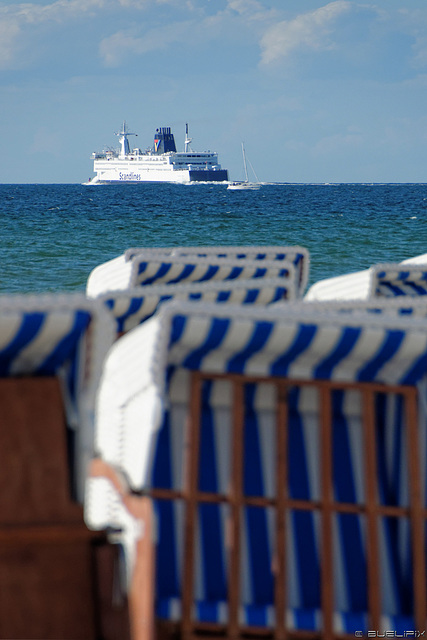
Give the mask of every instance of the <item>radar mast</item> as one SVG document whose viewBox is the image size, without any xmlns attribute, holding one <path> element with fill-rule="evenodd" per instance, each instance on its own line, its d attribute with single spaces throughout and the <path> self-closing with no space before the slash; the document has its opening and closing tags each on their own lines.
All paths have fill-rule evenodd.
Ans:
<svg viewBox="0 0 427 640">
<path fill-rule="evenodd" d="M 192 139 L 188 137 L 189 130 L 188 127 L 188 123 L 186 123 L 186 128 L 185 145 L 184 149 L 185 153 L 188 153 L 188 151 L 192 152 L 190 145 L 192 141 Z"/>
<path fill-rule="evenodd" d="M 119 132 L 114 133 L 119 137 L 119 141 L 121 146 L 120 155 L 119 157 L 123 158 L 130 153 L 130 148 L 128 138 L 128 136 L 134 135 L 137 136 L 137 134 L 129 132 L 127 128 L 126 122 L 124 120 L 122 128 L 123 129 Z"/>
</svg>

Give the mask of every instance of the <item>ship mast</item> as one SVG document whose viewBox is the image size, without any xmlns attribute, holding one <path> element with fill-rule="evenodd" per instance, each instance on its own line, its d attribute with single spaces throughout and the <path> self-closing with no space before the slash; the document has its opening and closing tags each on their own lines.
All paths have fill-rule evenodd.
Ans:
<svg viewBox="0 0 427 640">
<path fill-rule="evenodd" d="M 186 123 L 186 130 L 185 143 L 184 152 L 186 153 L 189 151 L 191 151 L 191 149 L 189 146 L 192 141 L 192 139 L 188 137 L 189 130 L 188 129 L 188 123 Z"/>
<path fill-rule="evenodd" d="M 245 179 L 246 182 L 248 182 L 248 174 L 247 169 L 246 156 L 245 151 L 244 144 L 243 142 L 241 143 L 242 149 L 243 161 L 244 165 Z"/>
<path fill-rule="evenodd" d="M 121 147 L 120 154 L 119 158 L 123 158 L 130 153 L 130 148 L 128 138 L 128 136 L 134 135 L 137 136 L 137 134 L 129 132 L 127 129 L 127 127 L 125 120 L 123 123 L 122 129 L 120 132 L 116 132 L 115 135 L 119 136 L 119 140 Z"/>
</svg>

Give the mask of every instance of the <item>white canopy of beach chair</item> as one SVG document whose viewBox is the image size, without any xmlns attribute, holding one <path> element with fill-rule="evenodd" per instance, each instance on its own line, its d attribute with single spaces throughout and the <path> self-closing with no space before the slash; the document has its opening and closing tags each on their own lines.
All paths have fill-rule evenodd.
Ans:
<svg viewBox="0 0 427 640">
<path fill-rule="evenodd" d="M 307 250 L 299 247 L 187 247 L 189 248 L 162 249 L 158 248 L 144 249 L 129 249 L 122 255 L 95 268 L 90 274 L 87 284 L 87 296 L 94 297 L 109 291 L 126 289 L 145 284 L 200 282 L 254 278 L 268 278 L 287 275 L 279 272 L 279 266 L 284 267 L 290 263 L 293 269 L 287 277 L 293 276 L 297 296 L 302 295 L 308 278 L 309 258 Z"/>
<path fill-rule="evenodd" d="M 371 283 L 372 273 L 371 269 L 368 269 L 356 272 L 321 280 L 313 284 L 308 290 L 304 298 L 306 301 L 323 300 L 367 300 L 371 293 Z M 427 265 L 427 253 L 404 260 L 400 264 L 403 265 L 411 264 L 418 265 Z"/>
<path fill-rule="evenodd" d="M 213 281 L 198 283 L 147 285 L 121 291 L 110 292 L 99 296 L 98 299 L 104 302 L 116 320 L 118 334 L 128 331 L 152 316 L 160 305 L 167 301 L 173 300 L 196 300 L 202 303 L 211 302 L 233 304 L 266 305 L 295 299 L 295 292 L 294 283 L 291 279 L 277 278 L 254 279 L 250 280 Z"/>
</svg>

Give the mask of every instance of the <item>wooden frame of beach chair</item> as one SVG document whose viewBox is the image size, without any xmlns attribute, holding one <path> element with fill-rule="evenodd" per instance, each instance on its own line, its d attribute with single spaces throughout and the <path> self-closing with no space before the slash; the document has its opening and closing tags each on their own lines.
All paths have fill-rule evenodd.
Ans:
<svg viewBox="0 0 427 640">
<path fill-rule="evenodd" d="M 186 485 L 183 491 L 160 489 L 150 489 L 142 499 L 123 492 L 122 498 L 133 517 L 143 520 L 146 534 L 139 545 L 129 598 L 133 605 L 131 617 L 134 640 L 165 638 L 225 637 L 230 638 L 271 637 L 279 639 L 306 638 L 329 640 L 355 638 L 354 633 L 334 632 L 334 616 L 333 517 L 339 514 L 365 515 L 367 522 L 368 611 L 369 629 L 383 631 L 381 593 L 384 588 L 381 577 L 378 531 L 380 518 L 409 519 L 412 532 L 412 568 L 415 599 L 415 629 L 424 630 L 426 618 L 425 549 L 423 532 L 427 518 L 427 512 L 421 500 L 419 445 L 417 434 L 417 393 L 414 387 L 390 386 L 385 390 L 404 399 L 406 416 L 410 499 L 408 507 L 382 506 L 377 499 L 377 471 L 374 408 L 376 394 L 385 392 L 384 385 L 369 384 L 349 385 L 332 383 L 249 378 L 245 376 L 214 376 L 194 372 L 192 376 L 191 399 L 191 415 L 188 427 L 188 447 L 185 473 Z M 286 520 L 294 510 L 318 513 L 321 521 L 321 607 L 322 629 L 313 631 L 290 629 L 286 623 L 287 600 L 286 585 Z M 247 507 L 273 509 L 276 514 L 276 540 L 283 540 L 276 547 L 274 555 L 275 621 L 274 628 L 267 628 L 240 622 L 241 517 Z M 197 508 L 204 504 L 229 505 L 231 515 L 228 525 L 230 565 L 227 624 L 195 621 L 193 615 L 196 521 Z M 277 442 L 276 478 L 277 492 L 274 498 L 244 495 L 242 489 L 243 449 L 242 437 L 244 428 L 242 395 L 244 386 L 255 382 L 272 383 L 277 389 L 278 395 L 276 436 Z M 288 469 L 286 455 L 288 435 L 287 422 L 287 396 L 289 389 L 307 385 L 318 390 L 321 397 L 322 409 L 320 428 L 323 445 L 321 450 L 322 492 L 320 500 L 300 500 L 291 498 L 286 490 Z M 198 491 L 198 466 L 200 434 L 200 390 L 203 380 L 230 380 L 233 385 L 233 478 L 228 495 Z M 346 390 L 359 391 L 363 399 L 365 444 L 367 453 L 365 462 L 366 504 L 338 502 L 332 496 L 331 413 L 331 396 L 334 390 Z M 183 567 L 182 614 L 179 622 L 156 621 L 154 614 L 153 587 L 155 570 L 155 546 L 147 541 L 155 528 L 151 500 L 182 501 L 185 511 L 185 537 L 182 561 Z M 108 477 L 118 486 L 118 481 L 110 467 L 97 461 L 93 468 L 94 476 Z"/>
<path fill-rule="evenodd" d="M 91 531 L 84 523 L 82 504 L 76 498 L 79 482 L 78 475 L 86 471 L 85 464 L 93 454 L 93 417 L 95 394 L 104 358 L 113 341 L 113 324 L 103 306 L 97 301 L 88 301 L 82 296 L 51 295 L 47 296 L 2 296 L 0 302 L 0 483 L 0 637 L 9 639 L 84 640 L 99 638 L 117 640 L 129 637 L 129 624 L 125 592 L 121 594 L 117 573 L 120 562 L 118 546 L 110 544 L 105 531 Z"/>
<path fill-rule="evenodd" d="M 381 582 L 379 562 L 378 531 L 379 517 L 409 518 L 412 531 L 412 563 L 416 629 L 424 629 L 426 618 L 425 548 L 423 531 L 427 517 L 427 512 L 421 500 L 417 402 L 417 393 L 414 387 L 402 386 L 388 386 L 385 392 L 399 395 L 404 401 L 406 417 L 410 498 L 408 507 L 392 507 L 381 505 L 378 500 L 375 431 L 375 395 L 385 393 L 384 385 L 368 383 L 348 384 L 319 381 L 276 380 L 235 375 L 213 375 L 196 372 L 192 374 L 191 395 L 191 408 L 187 439 L 188 447 L 185 475 L 186 485 L 183 492 L 154 489 L 148 493 L 153 499 L 172 500 L 182 499 L 186 505 L 183 565 L 182 618 L 178 628 L 184 638 L 217 631 L 229 638 L 268 635 L 277 638 L 319 637 L 324 640 L 341 637 L 353 638 L 354 634 L 334 633 L 333 624 L 334 613 L 333 524 L 333 516 L 342 513 L 364 514 L 367 520 L 368 607 L 370 629 L 381 630 Z M 319 513 L 321 522 L 321 613 L 323 628 L 309 636 L 306 631 L 288 630 L 285 619 L 287 607 L 286 580 L 286 521 L 292 509 Z M 228 504 L 230 508 L 230 565 L 227 625 L 195 622 L 193 617 L 194 569 L 197 507 L 202 504 Z M 244 508 L 251 507 L 274 508 L 276 515 L 276 547 L 273 560 L 275 587 L 274 601 L 276 610 L 274 630 L 252 627 L 239 621 L 240 611 L 241 520 Z M 242 481 L 244 463 L 243 456 L 244 407 L 243 392 L 245 384 L 268 382 L 276 386 L 278 401 L 276 411 L 276 494 L 273 498 L 244 495 Z M 233 409 L 232 438 L 233 460 L 232 480 L 228 495 L 198 491 L 199 449 L 201 423 L 201 386 L 204 380 L 227 379 L 233 384 Z M 287 460 L 288 424 L 287 398 L 290 388 L 309 386 L 318 391 L 321 403 L 320 430 L 321 449 L 320 460 L 322 489 L 320 500 L 300 500 L 292 498 L 287 490 L 288 464 Z M 336 501 L 333 496 L 332 479 L 333 475 L 331 417 L 333 391 L 347 389 L 360 392 L 364 415 L 366 501 L 364 505 Z"/>
<path fill-rule="evenodd" d="M 176 357 L 190 367 L 189 402 L 186 430 L 182 440 L 185 459 L 182 486 L 143 486 L 140 490 L 130 467 L 102 459 L 94 465 L 94 477 L 109 478 L 135 518 L 138 514 L 129 500 L 139 501 L 148 509 L 146 525 L 152 529 L 154 517 L 150 512 L 150 498 L 153 505 L 183 503 L 180 528 L 183 538 L 179 546 L 181 573 L 179 603 L 170 601 L 172 616 L 154 616 L 153 589 L 153 562 L 161 547 L 164 523 L 156 526 L 158 542 L 146 543 L 144 555 L 136 555 L 134 572 L 142 581 L 132 582 L 135 640 L 152 637 L 192 638 L 198 636 L 236 638 L 258 637 L 339 639 L 355 637 L 356 632 L 366 636 L 369 630 L 423 631 L 426 619 L 426 586 L 424 532 L 427 516 L 423 484 L 425 469 L 420 453 L 425 447 L 426 416 L 419 415 L 417 382 L 426 374 L 427 340 L 424 321 L 382 317 L 346 318 L 331 314 L 322 325 L 326 332 L 311 354 L 302 367 L 301 378 L 288 365 L 298 360 L 297 341 L 288 344 L 283 333 L 284 352 L 275 354 L 284 362 L 285 354 L 290 375 L 269 375 L 271 357 L 255 362 L 258 347 L 244 353 L 252 371 L 216 371 L 206 339 L 207 319 L 198 314 L 205 328 L 197 339 L 197 322 L 192 322 L 198 313 L 188 305 L 171 305 L 161 313 L 188 320 L 187 353 L 175 334 Z M 228 488 L 215 491 L 204 485 L 200 475 L 206 464 L 206 443 L 201 426 L 206 385 L 228 385 L 230 398 L 230 472 Z M 274 476 L 272 493 L 248 489 L 247 431 L 250 427 L 250 410 L 246 398 L 247 390 L 259 384 L 274 391 L 274 432 L 272 443 Z M 228 511 L 225 539 L 227 553 L 226 601 L 197 603 L 195 597 L 201 538 L 200 510 L 206 507 Z M 295 422 L 289 422 L 296 392 L 316 395 L 316 437 L 319 489 L 314 495 L 297 494 L 291 477 L 295 470 Z M 295 585 L 289 576 L 300 528 L 289 528 L 296 513 L 315 523 L 319 572 L 319 608 L 315 611 L 293 611 Z M 383 555 L 384 530 L 402 528 L 409 530 L 399 541 L 407 541 L 412 552 L 405 583 L 413 591 L 412 614 L 407 617 L 392 614 L 383 604 L 391 569 Z M 341 464 L 348 454 L 336 448 L 342 411 L 335 407 L 337 395 L 351 395 L 360 412 L 359 470 L 363 484 L 362 497 L 352 498 L 342 494 L 336 479 L 345 480 L 347 471 Z M 263 557 L 263 543 L 246 530 L 249 512 L 270 512 L 272 550 L 267 565 L 251 568 L 252 573 L 269 575 L 273 588 L 272 599 L 243 606 L 242 558 Z M 388 430 L 389 420 L 377 416 L 378 404 L 388 401 L 400 406 L 401 435 L 399 471 L 400 483 L 408 486 L 408 499 L 384 498 L 384 443 L 379 440 L 379 429 Z M 377 372 L 365 381 L 350 378 L 354 367 L 347 360 L 348 346 L 338 355 L 337 345 L 343 345 L 342 336 L 355 336 L 361 327 L 370 329 L 367 363 L 376 362 Z M 359 584 L 350 574 L 345 576 L 366 602 L 366 608 L 338 612 L 337 597 L 340 586 L 339 573 L 361 561 L 365 583 Z M 398 331 L 411 333 L 413 353 L 406 352 L 393 374 L 387 367 L 389 360 L 397 355 L 395 347 L 385 356 L 384 338 L 394 339 Z M 306 374 L 314 367 L 334 358 L 334 374 L 318 379 Z M 303 331 L 314 317 L 300 308 L 289 314 L 288 321 L 298 320 Z M 351 536 L 363 521 L 363 553 L 351 544 Z M 199 369 L 189 354 L 200 356 L 200 344 L 204 344 L 206 361 Z M 211 318 L 230 319 L 234 313 L 210 309 Z M 333 325 L 340 327 L 335 345 L 325 338 Z M 122 468 L 134 490 L 116 474 L 114 468 Z M 252 320 L 267 322 L 266 314 L 252 312 Z M 313 549 L 306 547 L 298 551 L 300 557 L 313 555 Z M 283 321 L 279 314 L 269 312 L 269 322 Z M 388 553 L 396 553 L 396 547 L 387 540 Z M 354 430 L 354 423 L 349 420 L 348 435 Z M 152 350 L 162 359 L 158 346 Z M 256 465 L 250 472 L 257 474 Z M 146 616 L 152 606 L 152 616 Z"/>
</svg>

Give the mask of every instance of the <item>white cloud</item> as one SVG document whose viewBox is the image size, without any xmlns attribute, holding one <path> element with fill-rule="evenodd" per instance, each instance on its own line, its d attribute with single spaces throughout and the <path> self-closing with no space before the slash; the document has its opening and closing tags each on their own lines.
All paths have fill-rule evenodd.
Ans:
<svg viewBox="0 0 427 640">
<path fill-rule="evenodd" d="M 173 45 L 180 44 L 195 46 L 204 44 L 210 41 L 217 41 L 223 38 L 227 38 L 227 34 L 238 25 L 254 16 L 254 10 L 258 10 L 261 5 L 255 0 L 228 0 L 227 10 L 221 10 L 211 15 L 207 15 L 203 12 L 196 12 L 196 17 L 178 22 L 171 22 L 142 32 L 141 27 L 134 27 L 114 33 L 102 40 L 99 46 L 99 53 L 105 65 L 111 67 L 118 67 L 130 56 L 143 55 L 149 52 L 164 50 Z M 230 9 L 234 10 L 238 15 L 230 15 Z M 189 9 L 193 10 L 196 6 L 192 5 Z"/>
<path fill-rule="evenodd" d="M 171 44 L 181 42 L 185 42 L 192 37 L 194 30 L 194 23 L 187 20 L 187 22 L 176 23 L 163 26 L 149 31 L 143 35 L 137 36 L 135 29 L 125 30 L 121 30 L 102 40 L 99 46 L 99 53 L 105 65 L 109 67 L 117 67 L 130 55 L 142 55 L 147 52 L 165 49 Z"/>
<path fill-rule="evenodd" d="M 32 47 L 40 28 L 44 25 L 67 25 L 71 22 L 80 21 L 84 19 L 97 17 L 107 10 L 120 10 L 121 8 L 139 10 L 143 9 L 149 4 L 156 3 L 163 4 L 174 0 L 56 0 L 52 2 L 36 3 L 32 2 L 22 3 L 8 3 L 0 6 L 0 69 L 20 68 L 27 66 L 36 58 L 37 49 Z M 31 49 L 31 55 L 27 52 Z"/>
<path fill-rule="evenodd" d="M 102 40 L 99 46 L 99 53 L 106 67 L 116 67 L 120 65 L 124 59 L 130 54 L 142 54 L 149 49 L 149 43 L 144 41 L 144 39 L 135 36 L 132 32 L 121 30 Z"/>
<path fill-rule="evenodd" d="M 116 3 L 118 2 L 119 5 L 126 8 L 137 9 L 143 9 L 152 4 L 160 4 L 158 5 L 167 4 L 179 4 L 180 0 L 112 0 Z"/>
<path fill-rule="evenodd" d="M 402 31 L 407 33 L 413 40 L 412 50 L 413 56 L 412 63 L 415 68 L 423 68 L 427 66 L 427 37 L 426 33 L 427 27 L 427 11 L 424 9 L 411 11 L 408 9 L 400 9 L 399 14 Z"/>
<path fill-rule="evenodd" d="M 240 14 L 245 15 L 250 14 L 254 12 L 259 12 L 265 10 L 262 4 L 256 0 L 228 0 L 228 8 L 235 11 Z"/>
<path fill-rule="evenodd" d="M 0 69 L 5 69 L 9 68 L 19 48 L 18 42 L 21 34 L 21 30 L 17 22 L 9 19 L 0 20 Z"/>
<path fill-rule="evenodd" d="M 23 51 L 31 48 L 33 36 L 37 36 L 39 28 L 43 25 L 53 24 L 67 26 L 70 22 L 85 20 L 89 18 L 103 18 L 107 11 L 112 12 L 123 10 L 136 11 L 143 10 L 153 5 L 175 4 L 180 7 L 180 0 L 55 0 L 41 3 L 30 2 L 24 3 L 9 3 L 0 5 L 0 69 L 13 68 L 26 66 L 34 55 L 34 50 L 32 56 L 22 55 Z M 141 47 L 141 43 L 131 38 L 127 48 L 137 50 Z M 119 35 L 112 37 L 112 45 L 117 51 Z M 108 52 L 106 56 L 108 60 Z"/>
<path fill-rule="evenodd" d="M 31 3 L 26 3 L 10 5 L 0 8 L 0 20 L 3 14 L 12 17 L 21 24 L 32 24 L 41 23 L 49 21 L 62 21 L 74 17 L 79 17 L 86 13 L 101 9 L 105 7 L 109 0 L 56 0 L 55 2 L 43 5 Z"/>
<path fill-rule="evenodd" d="M 0 6 L 0 69 L 18 68 L 27 66 L 35 56 L 35 51 L 30 56 L 28 52 L 31 47 L 33 33 L 42 25 L 48 23 L 62 24 L 71 19 L 80 19 L 104 8 L 108 0 L 57 0 L 48 4 L 39 4 L 29 3 L 11 4 Z"/>
<path fill-rule="evenodd" d="M 261 62 L 265 64 L 269 64 L 287 56 L 295 51 L 302 50 L 329 50 L 334 48 L 334 42 L 330 36 L 333 32 L 335 23 L 340 16 L 351 11 L 352 3 L 346 0 L 336 0 L 312 12 L 302 14 L 290 21 L 282 21 L 271 27 L 266 31 L 261 40 L 262 57 Z"/>
</svg>

